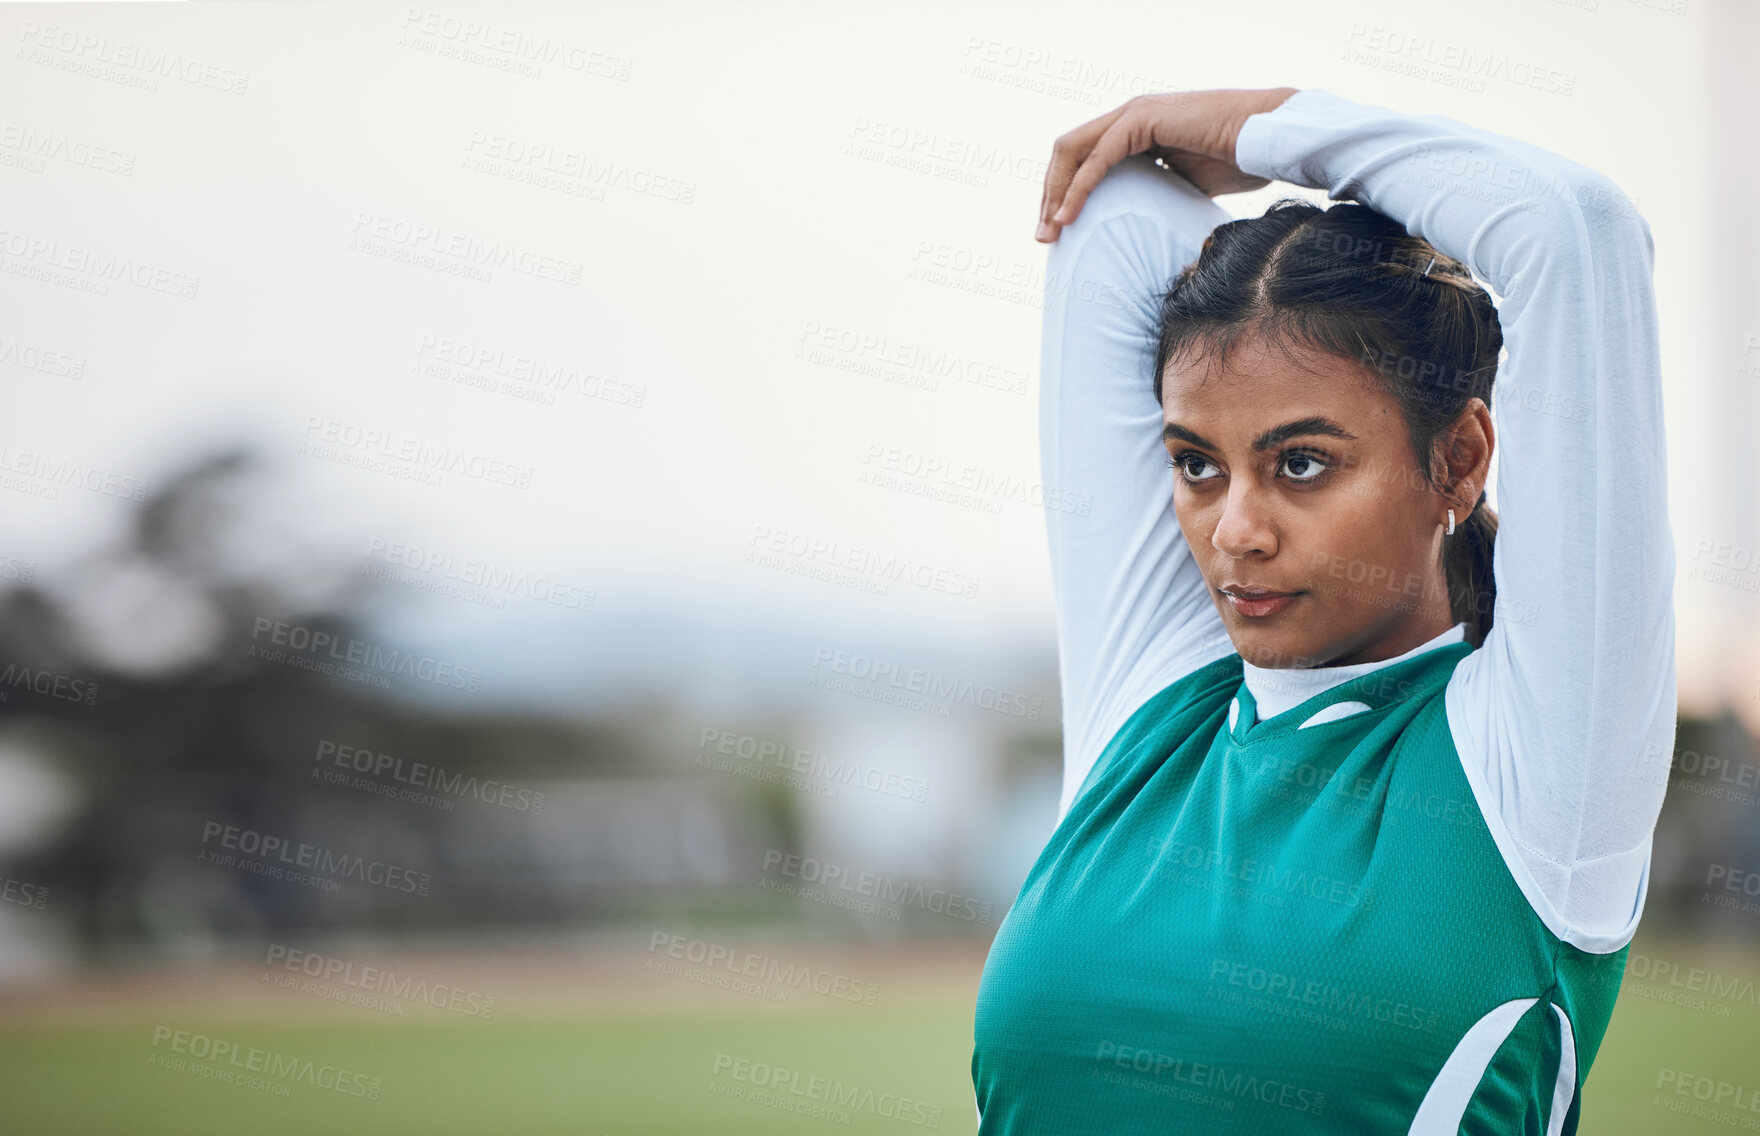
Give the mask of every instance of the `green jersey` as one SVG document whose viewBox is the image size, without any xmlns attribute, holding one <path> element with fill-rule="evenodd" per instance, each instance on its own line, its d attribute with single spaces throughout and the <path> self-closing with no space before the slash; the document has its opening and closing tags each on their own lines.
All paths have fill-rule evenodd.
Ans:
<svg viewBox="0 0 1760 1136">
<path fill-rule="evenodd" d="M 1535 913 L 1511 876 L 1477 805 L 1449 731 L 1442 694 L 1452 671 L 1474 648 L 1465 642 L 1437 648 L 1327 689 L 1292 709 L 1260 721 L 1237 654 L 1221 658 L 1173 682 L 1133 714 L 1100 755 L 999 928 L 979 985 L 972 1070 L 983 1135 L 1185 1133 L 1574 1133 L 1580 1086 L 1609 1021 L 1628 949 L 1593 955 L 1558 939 Z M 1353 714 L 1307 723 L 1327 705 L 1361 702 Z"/>
</svg>

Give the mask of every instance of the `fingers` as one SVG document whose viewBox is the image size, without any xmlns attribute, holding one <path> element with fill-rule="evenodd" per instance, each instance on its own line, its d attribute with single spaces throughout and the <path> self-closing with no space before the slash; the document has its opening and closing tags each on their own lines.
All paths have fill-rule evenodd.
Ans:
<svg viewBox="0 0 1760 1136">
<path fill-rule="evenodd" d="M 1181 91 L 1135 96 L 1109 113 L 1080 126 L 1057 140 L 1046 175 L 1036 239 L 1050 243 L 1078 216 L 1091 192 L 1112 167 L 1133 154 L 1149 151 L 1209 195 L 1255 189 L 1270 184 L 1269 179 L 1240 171 L 1235 161 L 1239 132 L 1246 117 L 1273 109 L 1296 92 L 1295 87 L 1266 90 L 1234 90 Z"/>
<path fill-rule="evenodd" d="M 1061 233 L 1062 223 L 1052 217 L 1065 201 L 1066 190 L 1078 169 L 1094 145 L 1125 112 L 1128 103 L 1100 117 L 1078 127 L 1057 139 L 1047 169 L 1042 196 L 1036 240 L 1050 243 Z"/>
<path fill-rule="evenodd" d="M 1108 170 L 1141 147 L 1134 145 L 1132 131 L 1127 121 L 1121 120 L 1113 124 L 1098 140 L 1082 161 L 1071 178 L 1063 195 L 1062 202 L 1052 215 L 1052 222 L 1065 226 L 1074 221 L 1079 214 L 1088 196 Z"/>
<path fill-rule="evenodd" d="M 1049 215 L 1051 208 L 1051 189 L 1053 174 L 1057 161 L 1055 147 L 1054 153 L 1042 190 L 1041 202 L 1038 215 L 1038 223 L 1035 239 L 1042 241 L 1054 239 L 1056 234 L 1049 220 Z"/>
</svg>

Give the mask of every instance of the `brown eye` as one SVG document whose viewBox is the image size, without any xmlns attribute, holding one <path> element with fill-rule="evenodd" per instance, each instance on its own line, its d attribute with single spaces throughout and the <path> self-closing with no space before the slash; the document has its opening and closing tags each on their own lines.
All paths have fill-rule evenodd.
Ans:
<svg viewBox="0 0 1760 1136">
<path fill-rule="evenodd" d="M 1191 463 L 1196 462 L 1201 466 L 1207 466 L 1211 464 L 1200 455 L 1190 451 L 1186 451 L 1178 455 L 1170 457 L 1168 461 L 1169 466 L 1178 469 L 1183 479 L 1189 483 L 1195 483 L 1203 481 L 1214 480 L 1214 476 L 1193 476 Z"/>
<path fill-rule="evenodd" d="M 1284 461 L 1290 470 L 1292 481 L 1311 481 L 1316 480 L 1329 470 L 1330 466 L 1316 454 L 1305 451 L 1294 451 L 1284 456 Z"/>
</svg>

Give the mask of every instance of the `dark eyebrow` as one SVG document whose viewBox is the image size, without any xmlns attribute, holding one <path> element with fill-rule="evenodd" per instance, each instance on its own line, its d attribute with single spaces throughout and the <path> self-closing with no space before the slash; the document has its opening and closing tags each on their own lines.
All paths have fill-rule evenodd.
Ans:
<svg viewBox="0 0 1760 1136">
<path fill-rule="evenodd" d="M 1333 436 L 1348 440 L 1356 440 L 1356 436 L 1325 416 L 1311 416 L 1282 424 L 1265 431 L 1254 439 L 1252 448 L 1257 451 L 1268 450 L 1290 437 L 1316 434 Z M 1163 443 L 1177 439 L 1212 450 L 1219 449 L 1216 445 L 1195 432 L 1176 423 L 1168 422 L 1164 424 Z"/>
</svg>

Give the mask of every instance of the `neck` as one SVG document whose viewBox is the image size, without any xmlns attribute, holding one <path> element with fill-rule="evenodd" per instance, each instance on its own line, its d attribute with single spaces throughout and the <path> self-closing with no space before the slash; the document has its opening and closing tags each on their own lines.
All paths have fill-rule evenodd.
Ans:
<svg viewBox="0 0 1760 1136">
<path fill-rule="evenodd" d="M 1409 621 L 1393 635 L 1370 646 L 1346 652 L 1325 663 L 1315 665 L 1320 667 L 1349 666 L 1392 660 L 1405 654 L 1457 626 L 1465 626 L 1457 623 L 1445 613 L 1425 612 L 1425 618 Z"/>
<path fill-rule="evenodd" d="M 1257 719 L 1262 720 L 1283 712 L 1338 684 L 1451 643 L 1465 641 L 1468 624 L 1462 622 L 1443 629 L 1430 638 L 1399 654 L 1383 659 L 1308 667 L 1265 668 L 1243 661 L 1243 676 L 1257 706 Z"/>
</svg>

